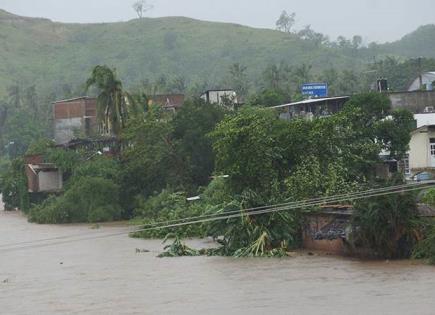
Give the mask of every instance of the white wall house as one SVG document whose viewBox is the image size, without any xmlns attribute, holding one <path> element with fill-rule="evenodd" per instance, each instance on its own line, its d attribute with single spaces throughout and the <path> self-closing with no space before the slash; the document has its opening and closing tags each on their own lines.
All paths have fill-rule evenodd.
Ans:
<svg viewBox="0 0 435 315">
<path fill-rule="evenodd" d="M 419 90 L 423 88 L 425 90 L 431 90 L 435 89 L 435 86 L 433 86 L 435 81 L 435 72 L 427 72 L 421 75 L 421 79 L 420 81 L 420 77 L 416 78 L 411 84 L 408 89 L 408 91 L 415 91 Z M 419 85 L 421 84 L 422 86 Z"/>
<path fill-rule="evenodd" d="M 208 103 L 213 104 L 226 105 L 230 105 L 228 104 L 224 104 L 229 101 L 232 104 L 238 104 L 238 102 L 237 93 L 233 90 L 228 89 L 224 89 L 222 90 L 209 90 L 205 92 L 201 95 L 201 98 Z"/>
<path fill-rule="evenodd" d="M 420 171 L 427 170 L 435 169 L 435 125 L 426 125 L 418 128 L 412 132 L 411 136 L 411 140 L 409 146 L 409 168 L 412 175 Z"/>
<path fill-rule="evenodd" d="M 62 172 L 54 164 L 46 163 L 39 164 L 26 164 L 26 174 L 28 181 L 28 191 L 32 193 L 47 192 L 56 192 L 62 190 L 63 186 L 63 179 Z"/>
</svg>

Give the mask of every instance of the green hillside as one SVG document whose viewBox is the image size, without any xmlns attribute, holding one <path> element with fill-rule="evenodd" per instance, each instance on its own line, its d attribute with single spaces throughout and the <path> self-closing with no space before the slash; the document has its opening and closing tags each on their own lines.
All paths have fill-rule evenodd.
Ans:
<svg viewBox="0 0 435 315">
<path fill-rule="evenodd" d="M 35 84 L 46 92 L 61 90 L 64 85 L 76 87 L 84 82 L 93 66 L 97 64 L 106 64 L 116 68 L 121 79 L 128 85 L 137 84 L 144 80 L 157 78 L 162 75 L 170 77 L 179 76 L 185 78 L 189 84 L 201 84 L 208 87 L 225 85 L 224 79 L 230 64 L 240 63 L 246 66 L 249 77 L 257 81 L 267 65 L 284 61 L 290 65 L 311 64 L 315 73 L 333 67 L 340 69 L 352 68 L 357 69 L 368 62 L 373 55 L 368 49 L 347 49 L 316 44 L 311 41 L 301 39 L 297 36 L 267 29 L 257 29 L 234 24 L 207 22 L 180 17 L 138 19 L 127 22 L 103 24 L 70 24 L 56 23 L 46 19 L 20 17 L 0 10 L 0 93 L 4 92 L 7 86 L 17 83 L 25 85 Z M 397 55 L 412 55 L 412 50 L 405 48 L 417 42 L 418 31 L 405 37 L 402 41 L 378 47 L 383 54 L 391 52 Z M 434 56 L 433 43 L 435 36 L 434 26 L 424 30 L 425 37 L 433 34 L 432 41 L 425 40 L 422 45 L 427 43 L 429 48 L 416 53 L 420 56 L 425 52 Z"/>
<path fill-rule="evenodd" d="M 435 24 L 431 24 L 422 26 L 413 32 L 405 36 L 400 40 L 392 43 L 383 45 L 383 49 L 388 52 L 403 56 L 410 57 L 421 57 L 419 56 L 435 58 Z"/>
</svg>

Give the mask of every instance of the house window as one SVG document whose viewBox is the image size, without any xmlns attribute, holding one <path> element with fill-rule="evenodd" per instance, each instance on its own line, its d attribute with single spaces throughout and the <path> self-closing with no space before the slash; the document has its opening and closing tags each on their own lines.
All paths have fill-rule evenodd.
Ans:
<svg viewBox="0 0 435 315">
<path fill-rule="evenodd" d="M 435 156 L 435 138 L 430 138 L 430 152 L 432 156 Z"/>
<path fill-rule="evenodd" d="M 403 161 L 404 165 L 403 163 L 404 169 L 404 173 L 407 175 L 411 174 L 409 160 L 409 156 L 408 154 L 404 157 Z"/>
</svg>

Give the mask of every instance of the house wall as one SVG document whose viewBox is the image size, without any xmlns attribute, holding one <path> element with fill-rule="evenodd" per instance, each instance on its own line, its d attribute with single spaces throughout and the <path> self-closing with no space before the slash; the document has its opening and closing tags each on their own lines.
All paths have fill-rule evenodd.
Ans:
<svg viewBox="0 0 435 315">
<path fill-rule="evenodd" d="M 230 90 L 226 90 L 224 91 L 209 91 L 201 96 L 201 98 L 208 102 L 212 104 L 220 104 L 222 103 L 222 99 L 223 97 L 227 97 L 231 100 L 234 96 L 234 91 Z M 235 101 L 237 104 L 237 99 Z M 207 98 L 208 95 L 208 100 Z"/>
<path fill-rule="evenodd" d="M 307 217 L 307 224 L 304 229 L 303 236 L 303 248 L 310 250 L 317 250 L 335 254 L 345 254 L 346 250 L 344 242 L 341 238 L 329 239 L 316 239 L 315 234 L 323 229 L 328 226 L 332 225 L 336 221 L 340 219 L 334 215 L 312 215 Z"/>
<path fill-rule="evenodd" d="M 37 174 L 34 173 L 31 169 L 29 165 L 30 164 L 26 164 L 25 169 L 28 185 L 28 191 L 31 192 L 38 192 L 39 190 L 38 179 Z"/>
<path fill-rule="evenodd" d="M 76 132 L 78 132 L 86 136 L 89 136 L 95 133 L 97 125 L 96 118 L 96 99 L 82 98 L 80 99 L 63 101 L 54 103 L 53 107 L 55 140 L 57 144 L 64 144 L 73 139 Z"/>
<path fill-rule="evenodd" d="M 435 91 L 415 91 L 411 92 L 393 92 L 387 93 L 392 103 L 392 108 L 395 109 L 400 108 L 404 108 L 409 110 L 414 113 L 422 113 L 426 107 L 431 107 L 431 106 L 435 108 Z"/>
<path fill-rule="evenodd" d="M 55 138 L 56 144 L 63 144 L 68 142 L 73 139 L 76 132 L 81 132 L 84 124 L 82 118 L 69 118 L 67 119 L 56 119 L 54 124 L 55 134 Z"/>
<path fill-rule="evenodd" d="M 421 169 L 432 167 L 431 164 L 431 159 L 429 147 L 429 138 L 435 138 L 435 132 L 431 131 L 424 131 L 420 132 L 416 131 L 412 135 L 409 147 L 410 147 L 409 156 L 409 163 L 411 172 Z"/>
<path fill-rule="evenodd" d="M 39 192 L 56 191 L 62 189 L 62 175 L 60 171 L 40 171 L 38 174 L 39 188 Z"/>
</svg>

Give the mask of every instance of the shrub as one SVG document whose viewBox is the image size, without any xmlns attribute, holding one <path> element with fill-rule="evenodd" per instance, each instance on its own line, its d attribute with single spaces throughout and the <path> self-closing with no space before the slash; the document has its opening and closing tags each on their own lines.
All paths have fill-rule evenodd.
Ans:
<svg viewBox="0 0 435 315">
<path fill-rule="evenodd" d="M 358 202 L 355 207 L 356 212 L 354 213 L 353 223 L 356 228 L 355 239 L 355 244 L 371 250 L 373 255 L 382 258 L 400 258 L 409 257 L 415 241 L 415 222 L 418 222 L 417 208 L 414 195 L 410 193 L 403 194 L 375 197 L 362 201 Z"/>
<path fill-rule="evenodd" d="M 435 265 L 435 221 L 432 220 L 425 225 L 423 231 L 424 229 L 424 237 L 416 246 L 413 253 L 413 258 L 422 259 L 427 259 L 430 264 Z"/>
<path fill-rule="evenodd" d="M 119 205 L 119 186 L 109 179 L 88 177 L 77 178 L 64 195 L 57 197 L 51 197 L 41 204 L 32 208 L 29 215 L 29 220 L 33 222 L 42 223 L 68 223 L 91 222 L 99 222 L 115 220 L 120 218 L 121 213 L 121 209 Z"/>
<path fill-rule="evenodd" d="M 204 211 L 203 202 L 188 202 L 185 195 L 179 192 L 175 193 L 168 190 L 164 190 L 159 194 L 149 198 L 145 201 L 142 197 L 138 197 L 137 200 L 138 205 L 135 211 L 136 218 L 144 227 L 163 222 L 169 223 L 175 221 L 202 215 Z M 174 233 L 180 237 L 201 237 L 205 235 L 204 228 L 202 224 L 195 224 L 178 227 L 152 230 L 136 233 L 133 235 L 136 237 L 151 238 L 163 238 L 169 233 Z"/>
<path fill-rule="evenodd" d="M 423 196 L 422 199 L 423 202 L 429 204 L 427 205 L 435 206 L 435 189 L 430 189 L 426 191 Z"/>
</svg>

